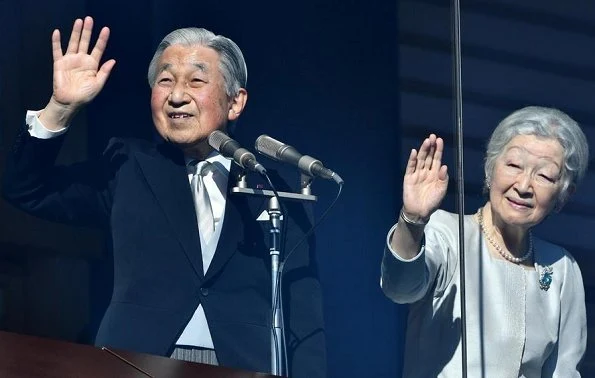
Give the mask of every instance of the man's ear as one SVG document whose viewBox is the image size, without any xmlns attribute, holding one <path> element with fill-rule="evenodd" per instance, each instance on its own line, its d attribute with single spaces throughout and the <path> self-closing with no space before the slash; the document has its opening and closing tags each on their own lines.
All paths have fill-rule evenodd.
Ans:
<svg viewBox="0 0 595 378">
<path fill-rule="evenodd" d="M 244 88 L 240 88 L 236 96 L 232 98 L 230 104 L 230 108 L 228 112 L 228 120 L 233 122 L 237 120 L 241 114 L 246 104 L 248 96 L 247 92 Z"/>
</svg>

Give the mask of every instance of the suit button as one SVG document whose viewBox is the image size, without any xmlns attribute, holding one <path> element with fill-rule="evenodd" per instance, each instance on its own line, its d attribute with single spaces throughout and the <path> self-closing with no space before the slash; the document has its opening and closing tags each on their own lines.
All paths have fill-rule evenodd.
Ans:
<svg viewBox="0 0 595 378">
<path fill-rule="evenodd" d="M 209 291 L 208 288 L 206 288 L 202 287 L 201 289 L 200 287 L 200 291 L 203 296 L 207 296 L 209 295 Z"/>
</svg>

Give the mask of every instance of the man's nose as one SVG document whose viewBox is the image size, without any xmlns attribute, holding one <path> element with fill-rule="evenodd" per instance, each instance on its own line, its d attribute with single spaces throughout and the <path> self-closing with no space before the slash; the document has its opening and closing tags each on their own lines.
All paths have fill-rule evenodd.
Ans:
<svg viewBox="0 0 595 378">
<path fill-rule="evenodd" d="M 169 97 L 169 101 L 172 103 L 177 104 L 184 103 L 188 101 L 188 95 L 187 97 L 186 87 L 185 83 L 178 82 L 172 89 L 172 90 Z"/>
</svg>

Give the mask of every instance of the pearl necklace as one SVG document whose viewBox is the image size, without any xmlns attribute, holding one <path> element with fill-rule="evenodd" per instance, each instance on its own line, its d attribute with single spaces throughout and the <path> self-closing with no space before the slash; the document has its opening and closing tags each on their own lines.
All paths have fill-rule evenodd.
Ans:
<svg viewBox="0 0 595 378">
<path fill-rule="evenodd" d="M 518 264 L 523 262 L 530 258 L 533 253 L 533 245 L 532 234 L 529 230 L 529 246 L 526 254 L 520 257 L 516 257 L 507 251 L 503 250 L 499 244 L 490 236 L 484 224 L 482 214 L 483 212 L 481 207 L 477 212 L 479 224 L 486 238 L 502 257 L 511 262 Z"/>
</svg>

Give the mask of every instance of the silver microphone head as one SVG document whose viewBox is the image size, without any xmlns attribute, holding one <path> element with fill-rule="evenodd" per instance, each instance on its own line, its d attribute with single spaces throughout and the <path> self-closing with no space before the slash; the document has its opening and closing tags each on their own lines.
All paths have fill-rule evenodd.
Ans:
<svg viewBox="0 0 595 378">
<path fill-rule="evenodd" d="M 231 138 L 228 135 L 223 132 L 219 130 L 215 130 L 209 135 L 208 140 L 208 144 L 213 148 L 218 151 L 220 151 L 221 146 L 223 142 Z"/>
<path fill-rule="evenodd" d="M 256 139 L 255 144 L 255 149 L 260 153 L 274 160 L 279 161 L 280 157 L 279 158 L 279 153 L 284 145 L 283 143 L 267 135 L 263 134 Z"/>
</svg>

